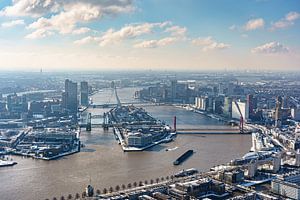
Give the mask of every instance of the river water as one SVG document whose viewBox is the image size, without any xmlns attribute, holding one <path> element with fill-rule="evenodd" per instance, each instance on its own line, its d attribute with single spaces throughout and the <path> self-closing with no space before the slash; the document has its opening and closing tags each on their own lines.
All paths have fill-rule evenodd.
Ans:
<svg viewBox="0 0 300 200">
<path fill-rule="evenodd" d="M 0 199 L 7 200 L 23 199 L 27 200 L 38 199 L 42 199 L 65 196 L 69 194 L 75 195 L 77 193 L 81 194 L 84 190 L 87 184 L 91 183 L 96 189 L 101 189 L 119 185 L 153 179 L 164 176 L 171 175 L 180 170 L 193 167 L 201 171 L 206 171 L 214 165 L 225 163 L 248 152 L 251 145 L 251 140 L 250 135 L 179 135 L 174 142 L 159 145 L 143 152 L 136 152 L 124 153 L 116 141 L 111 130 L 105 132 L 100 128 L 95 128 L 89 133 L 82 131 L 81 136 L 81 140 L 87 146 L 79 153 L 56 160 L 50 161 L 37 160 L 29 158 L 15 157 L 12 158 L 19 163 L 13 167 L 3 168 L 0 169 Z M 155 117 L 172 125 L 173 116 L 177 116 L 177 123 L 179 128 L 197 128 L 207 126 L 216 128 L 224 126 L 221 122 L 184 109 L 171 106 L 146 106 L 145 109 Z M 114 103 L 115 101 L 111 91 L 105 90 L 94 95 L 93 99 L 94 103 Z M 180 166 L 173 166 L 172 162 L 188 149 L 193 149 L 196 153 Z M 120 89 L 118 93 L 121 101 L 125 102 L 134 101 L 133 96 L 135 89 L 131 88 Z M 102 114 L 108 109 L 91 109 L 90 111 L 95 114 Z M 176 149 L 172 151 L 165 151 L 167 147 Z"/>
</svg>

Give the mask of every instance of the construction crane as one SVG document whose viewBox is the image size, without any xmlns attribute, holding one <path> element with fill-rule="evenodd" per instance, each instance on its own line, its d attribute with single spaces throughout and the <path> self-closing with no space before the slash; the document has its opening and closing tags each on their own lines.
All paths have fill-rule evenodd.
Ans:
<svg viewBox="0 0 300 200">
<path fill-rule="evenodd" d="M 242 134 L 244 131 L 244 119 L 242 113 L 238 104 L 236 100 L 234 100 L 234 102 L 239 112 L 240 116 L 240 122 L 239 127 Z"/>
</svg>

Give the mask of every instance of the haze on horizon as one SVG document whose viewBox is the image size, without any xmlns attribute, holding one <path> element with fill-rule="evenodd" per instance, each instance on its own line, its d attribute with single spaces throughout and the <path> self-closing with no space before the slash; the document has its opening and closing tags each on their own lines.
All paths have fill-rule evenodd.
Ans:
<svg viewBox="0 0 300 200">
<path fill-rule="evenodd" d="M 142 70 L 146 69 L 159 70 L 236 70 L 241 69 L 254 70 L 299 70 L 300 56 L 300 0 L 251 0 L 247 1 L 229 0 L 220 1 L 216 0 L 154 0 L 150 1 L 134 0 L 1 0 L 0 5 L 0 70 L 36 71 L 42 68 L 46 71 L 85 70 Z"/>
</svg>

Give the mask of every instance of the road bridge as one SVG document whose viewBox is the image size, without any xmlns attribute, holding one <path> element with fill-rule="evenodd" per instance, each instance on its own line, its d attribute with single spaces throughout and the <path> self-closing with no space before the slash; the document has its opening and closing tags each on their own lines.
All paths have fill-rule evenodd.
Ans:
<svg viewBox="0 0 300 200">
<path fill-rule="evenodd" d="M 221 129 L 214 129 L 202 128 L 196 129 L 198 128 L 195 128 L 191 129 L 177 129 L 176 132 L 178 134 L 241 134 L 241 133 L 240 129 L 225 129 L 227 128 Z M 244 132 L 243 134 L 245 134 Z"/>
<path fill-rule="evenodd" d="M 155 103 L 139 102 L 125 102 L 121 104 L 124 105 L 133 105 L 143 107 L 149 106 L 153 106 L 166 105 L 163 103 Z M 112 108 L 117 107 L 118 104 L 114 103 L 109 103 L 105 104 L 93 104 L 89 106 L 92 108 Z"/>
</svg>

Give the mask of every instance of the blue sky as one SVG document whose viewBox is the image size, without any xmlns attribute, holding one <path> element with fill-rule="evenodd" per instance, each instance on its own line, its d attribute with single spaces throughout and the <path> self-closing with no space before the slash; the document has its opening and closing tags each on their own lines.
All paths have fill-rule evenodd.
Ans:
<svg viewBox="0 0 300 200">
<path fill-rule="evenodd" d="M 129 69 L 200 70 L 241 69 L 300 70 L 300 43 L 299 39 L 300 31 L 300 0 L 144 0 L 17 0 L 1 0 L 0 5 L 0 70 L 37 70 L 43 67 L 44 71 L 67 70 L 101 70 L 106 69 L 125 70 Z"/>
</svg>

